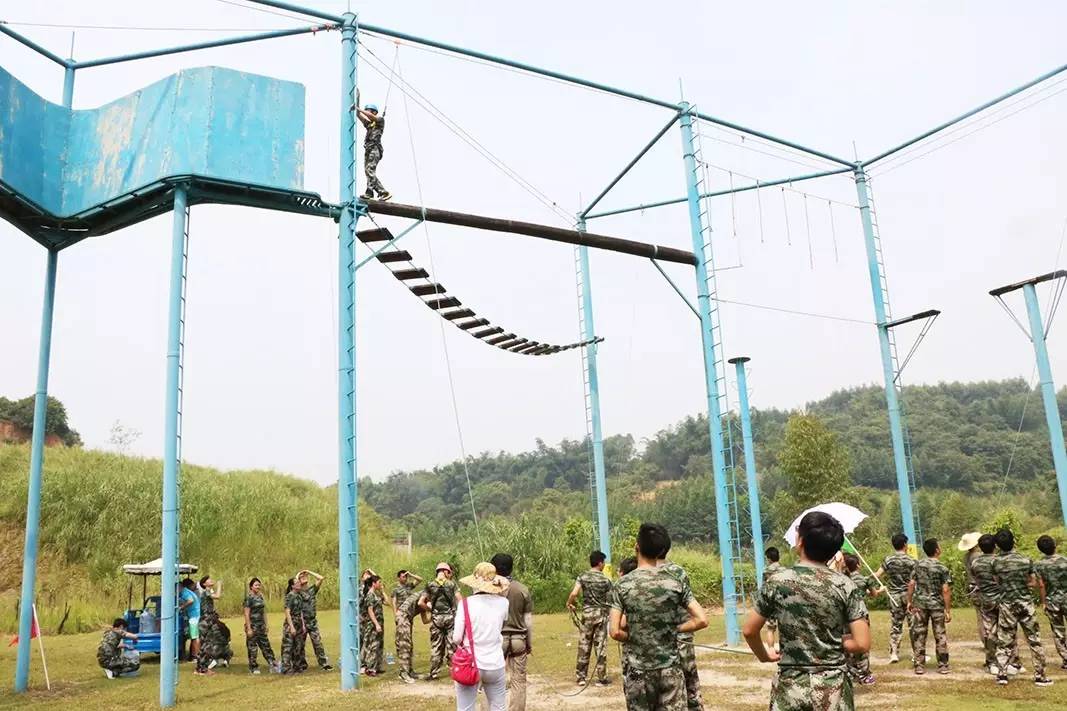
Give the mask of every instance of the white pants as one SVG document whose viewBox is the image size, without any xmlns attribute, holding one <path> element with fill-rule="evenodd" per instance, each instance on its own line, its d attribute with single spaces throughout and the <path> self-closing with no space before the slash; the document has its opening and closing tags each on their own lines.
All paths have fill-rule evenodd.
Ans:
<svg viewBox="0 0 1067 711">
<path fill-rule="evenodd" d="M 505 686 L 506 668 L 487 670 L 479 669 L 480 677 L 480 686 L 485 692 L 489 705 L 489 711 L 506 711 L 506 691 Z M 456 683 L 457 711 L 475 711 L 479 686 L 466 686 Z"/>
</svg>

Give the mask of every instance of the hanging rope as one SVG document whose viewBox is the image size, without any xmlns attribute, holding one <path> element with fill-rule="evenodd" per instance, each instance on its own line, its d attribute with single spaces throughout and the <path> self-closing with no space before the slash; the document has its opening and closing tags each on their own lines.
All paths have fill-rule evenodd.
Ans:
<svg viewBox="0 0 1067 711">
<path fill-rule="evenodd" d="M 807 194 L 804 194 L 804 213 L 809 255 L 809 261 L 810 269 L 814 271 L 814 264 L 813 247 L 811 235 L 811 229 L 808 205 L 808 198 Z"/>
<path fill-rule="evenodd" d="M 761 244 L 765 243 L 764 226 L 760 184 L 757 178 L 756 185 L 756 194 L 760 232 L 760 240 Z"/>
<path fill-rule="evenodd" d="M 785 224 L 787 240 L 787 245 L 791 247 L 791 235 L 787 202 L 786 201 L 786 196 L 784 186 L 781 190 L 784 218 L 785 216 Z"/>
<path fill-rule="evenodd" d="M 447 339 L 444 326 L 444 321 L 439 319 L 440 332 L 456 430 L 462 459 L 462 464 L 471 507 L 472 517 L 481 556 L 485 559 L 486 552 L 477 514 L 464 439 Z M 407 128 L 418 195 L 420 204 L 425 204 L 418 165 L 410 111 L 407 99 L 407 93 L 402 90 Z M 428 222 L 424 220 L 422 224 L 428 255 L 431 278 L 435 280 L 435 270 L 432 246 L 429 233 Z M 396 56 L 397 76 L 401 76 L 398 51 Z"/>
<path fill-rule="evenodd" d="M 831 201 L 827 200 L 828 209 L 829 209 L 831 232 L 835 259 L 835 263 L 839 263 L 839 255 L 833 209 L 833 205 Z"/>
</svg>

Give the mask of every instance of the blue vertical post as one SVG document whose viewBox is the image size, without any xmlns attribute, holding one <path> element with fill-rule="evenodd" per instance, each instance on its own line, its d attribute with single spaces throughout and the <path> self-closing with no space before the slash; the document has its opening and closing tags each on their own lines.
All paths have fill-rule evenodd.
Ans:
<svg viewBox="0 0 1067 711">
<path fill-rule="evenodd" d="M 1030 327 L 1030 336 L 1033 343 L 1038 369 L 1040 388 L 1044 406 L 1063 517 L 1067 526 L 1067 454 L 1050 364 L 1042 319 L 1035 284 L 1029 283 L 1023 285 L 1023 289 Z"/>
<path fill-rule="evenodd" d="M 914 545 L 922 544 L 916 538 L 915 522 L 910 487 L 900 405 L 895 383 L 895 376 L 885 306 L 882 290 L 882 279 L 881 268 L 877 255 L 876 239 L 872 220 L 866 174 L 861 166 L 857 166 L 854 172 L 868 264 L 879 342 L 896 475 L 904 533 L 908 536 L 909 542 Z"/>
<path fill-rule="evenodd" d="M 50 249 L 47 255 L 46 276 L 39 341 L 39 357 L 35 398 L 28 490 L 22 583 L 20 602 L 15 683 L 15 691 L 21 693 L 28 689 L 32 629 L 39 542 L 39 525 L 47 407 L 51 344 L 58 252 Z M 75 71 L 72 67 L 65 67 L 62 104 L 69 109 L 72 105 Z"/>
<path fill-rule="evenodd" d="M 757 585 L 761 586 L 765 565 L 761 513 L 757 472 L 749 404 L 745 363 L 749 361 L 749 357 L 739 357 L 728 360 L 735 368 L 739 394 L 739 405 L 745 461 L 745 466 L 755 564 Z"/>
<path fill-rule="evenodd" d="M 179 523 L 179 486 L 180 466 L 178 450 L 181 357 L 182 283 L 185 270 L 185 239 L 188 198 L 186 186 L 180 185 L 175 187 L 174 195 L 169 292 L 167 366 L 165 404 L 165 427 L 162 504 L 162 559 L 160 616 L 161 620 L 160 685 L 160 707 L 167 708 L 174 706 L 176 701 L 177 667 L 176 662 L 177 644 L 176 589 L 178 583 Z"/>
<path fill-rule="evenodd" d="M 700 318 L 711 452 L 715 492 L 717 536 L 722 566 L 722 585 L 727 643 L 734 646 L 740 642 L 740 630 L 737 615 L 737 603 L 728 509 L 728 497 L 722 441 L 722 425 L 716 369 L 716 360 L 707 269 L 704 257 L 704 226 L 700 211 L 700 201 L 691 113 L 688 102 L 682 102 L 679 106 L 689 214 L 693 252 L 696 256 L 695 270 L 697 293 L 697 305 Z"/>
<path fill-rule="evenodd" d="M 594 471 L 597 505 L 597 516 L 600 550 L 611 560 L 611 548 L 609 522 L 607 507 L 606 480 L 600 408 L 598 370 L 597 362 L 598 346 L 596 342 L 591 287 L 591 273 L 588 247 L 582 244 L 579 248 L 579 256 L 581 275 L 583 286 L 583 296 L 584 332 L 581 338 L 589 342 L 586 348 L 589 393 L 592 424 L 592 440 Z M 577 228 L 581 231 L 585 231 L 585 219 L 581 219 Z"/>
<path fill-rule="evenodd" d="M 354 260 L 355 233 L 358 216 L 355 200 L 356 152 L 356 118 L 353 108 L 356 98 L 356 48 L 357 22 L 354 14 L 346 13 L 342 29 L 342 79 L 340 149 L 340 201 L 341 205 L 338 266 L 339 324 L 339 461 L 338 494 L 339 538 L 340 653 L 341 690 L 357 689 L 359 682 L 359 630 L 358 598 L 359 550 L 356 438 L 355 344 L 356 274 Z"/>
</svg>

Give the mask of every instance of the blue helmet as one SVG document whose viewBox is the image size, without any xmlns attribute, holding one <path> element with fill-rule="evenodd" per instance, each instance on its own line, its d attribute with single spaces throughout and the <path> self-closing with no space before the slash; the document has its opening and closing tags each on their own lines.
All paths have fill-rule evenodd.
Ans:
<svg viewBox="0 0 1067 711">
<path fill-rule="evenodd" d="M 378 106 L 375 104 L 367 104 L 364 109 L 366 111 L 371 111 L 378 112 Z"/>
</svg>

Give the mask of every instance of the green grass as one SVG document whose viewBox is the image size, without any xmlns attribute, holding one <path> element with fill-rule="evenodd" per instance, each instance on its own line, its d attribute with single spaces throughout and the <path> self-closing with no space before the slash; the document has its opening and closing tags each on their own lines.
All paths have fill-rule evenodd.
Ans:
<svg viewBox="0 0 1067 711">
<path fill-rule="evenodd" d="M 980 656 L 972 611 L 963 608 L 949 629 L 953 673 L 945 678 L 935 673 L 918 678 L 904 665 L 887 665 L 884 651 L 888 620 L 884 613 L 875 613 L 874 671 L 878 679 L 876 686 L 857 690 L 858 709 L 905 709 L 915 711 L 990 709 L 994 711 L 1031 711 L 1067 707 L 1067 674 L 1060 672 L 1050 643 L 1050 673 L 1058 684 L 1039 690 L 1022 676 L 1007 687 L 997 687 L 992 677 L 979 671 Z M 247 675 L 242 634 L 237 631 L 234 666 L 211 677 L 194 677 L 188 664 L 181 665 L 178 699 L 182 707 L 241 709 L 279 708 L 284 706 L 391 711 L 445 711 L 455 708 L 449 681 L 423 682 L 410 686 L 399 684 L 391 670 L 381 679 L 365 679 L 361 691 L 340 693 L 338 674 L 314 670 L 297 677 Z M 146 663 L 139 678 L 108 681 L 97 666 L 94 655 L 99 633 L 45 638 L 54 690 L 46 692 L 37 656 L 34 660 L 29 697 L 15 696 L 8 685 L 0 694 L 0 708 L 32 703 L 36 709 L 97 708 L 154 709 L 158 704 L 158 664 Z M 590 688 L 574 698 L 561 696 L 572 692 L 576 634 L 567 616 L 555 614 L 535 617 L 535 649 L 530 661 L 529 709 L 624 709 L 619 681 L 607 689 Z M 765 709 L 773 665 L 759 665 L 752 657 L 700 649 L 699 660 L 706 708 L 742 711 Z M 336 653 L 337 612 L 327 610 L 320 615 L 331 659 Z M 419 626 L 416 639 L 416 669 L 424 673 L 428 667 L 427 627 Z M 717 644 L 723 637 L 721 616 L 696 637 L 698 644 Z M 10 680 L 13 675 L 15 648 L 0 649 L 0 677 Z M 612 643 L 609 649 L 609 672 L 618 669 L 618 647 Z M 281 621 L 276 614 L 270 619 L 276 644 Z M 387 649 L 392 646 L 392 626 L 387 623 Z M 235 619 L 230 628 L 241 630 Z"/>
</svg>

